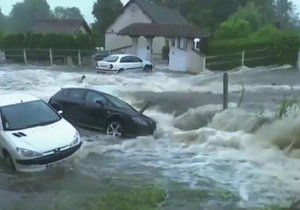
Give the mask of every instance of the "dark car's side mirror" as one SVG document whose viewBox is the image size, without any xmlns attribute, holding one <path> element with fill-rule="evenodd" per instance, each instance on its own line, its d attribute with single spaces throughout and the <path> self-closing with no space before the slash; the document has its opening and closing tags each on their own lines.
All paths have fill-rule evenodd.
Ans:
<svg viewBox="0 0 300 210">
<path fill-rule="evenodd" d="M 104 103 L 102 101 L 98 100 L 97 99 L 96 104 L 97 104 L 101 107 L 104 107 Z"/>
</svg>

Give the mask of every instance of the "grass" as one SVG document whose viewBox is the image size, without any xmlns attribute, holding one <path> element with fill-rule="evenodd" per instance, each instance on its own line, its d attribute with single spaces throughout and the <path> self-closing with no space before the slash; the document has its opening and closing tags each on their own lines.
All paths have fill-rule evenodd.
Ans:
<svg viewBox="0 0 300 210">
<path fill-rule="evenodd" d="M 154 187 L 142 187 L 131 191 L 118 191 L 112 192 L 107 195 L 103 197 L 97 198 L 95 202 L 91 202 L 92 204 L 87 208 L 90 210 L 147 210 L 155 210 L 159 209 L 160 204 L 164 202 L 167 197 L 167 195 L 165 191 L 161 189 Z"/>
<path fill-rule="evenodd" d="M 276 119 L 280 119 L 279 120 L 286 118 L 287 117 L 289 117 L 287 116 L 292 113 L 289 113 L 298 108 L 298 105 L 296 100 L 284 99 L 283 99 L 278 110 L 276 114 Z"/>
</svg>

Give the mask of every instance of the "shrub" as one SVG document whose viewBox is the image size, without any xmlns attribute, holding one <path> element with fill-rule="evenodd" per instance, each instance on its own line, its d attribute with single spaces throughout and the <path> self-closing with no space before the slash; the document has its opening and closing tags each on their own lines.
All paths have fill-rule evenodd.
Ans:
<svg viewBox="0 0 300 210">
<path fill-rule="evenodd" d="M 235 38 L 247 37 L 250 33 L 251 31 L 251 27 L 249 21 L 247 21 L 244 19 L 232 19 L 234 20 L 229 20 L 225 22 L 222 23 L 220 27 L 216 33 L 216 38 L 222 39 Z"/>
<path fill-rule="evenodd" d="M 292 113 L 293 112 L 298 110 L 299 108 L 296 100 L 293 100 L 283 99 L 277 112 L 275 117 L 277 118 L 275 119 L 280 119 L 280 120 L 285 118 L 291 115 Z"/>
<path fill-rule="evenodd" d="M 96 46 L 96 36 L 85 34 L 80 34 L 76 36 L 67 35 L 53 34 L 48 34 L 44 35 L 40 34 L 27 34 L 25 35 L 21 34 L 13 35 L 8 35 L 0 39 L 0 48 L 8 49 L 15 48 L 19 48 L 42 49 L 54 48 L 59 49 L 94 49 Z"/>
<path fill-rule="evenodd" d="M 298 35 L 294 33 L 290 32 L 284 32 L 278 37 L 277 37 L 273 43 L 273 48 L 278 58 L 278 62 L 281 64 L 288 64 L 295 65 L 297 61 L 298 57 L 298 53 L 300 45 L 300 40 Z"/>
</svg>

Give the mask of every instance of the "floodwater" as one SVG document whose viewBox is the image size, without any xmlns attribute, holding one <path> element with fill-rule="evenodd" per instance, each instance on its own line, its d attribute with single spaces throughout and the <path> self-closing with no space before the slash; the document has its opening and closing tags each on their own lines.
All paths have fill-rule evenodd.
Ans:
<svg viewBox="0 0 300 210">
<path fill-rule="evenodd" d="M 103 75 L 92 72 L 58 67 L 47 68 L 10 66 L 0 66 L 0 94 L 19 91 L 34 94 L 47 101 L 58 90 L 63 87 L 83 87 L 97 89 L 118 96 L 140 109 L 147 101 L 153 101 L 153 106 L 145 113 L 158 121 L 158 129 L 153 137 L 142 137 L 134 139 L 122 140 L 108 138 L 100 133 L 79 129 L 84 145 L 82 149 L 73 162 L 62 167 L 41 173 L 33 174 L 12 173 L 0 166 L 0 209 L 60 209 L 60 205 L 68 204 L 67 209 L 83 209 L 93 196 L 103 196 L 115 189 L 129 189 L 137 186 L 152 185 L 165 189 L 169 197 L 161 208 L 166 210 L 231 209 L 258 209 L 274 206 L 286 207 L 300 198 L 300 112 L 295 110 L 283 120 L 275 120 L 274 116 L 283 98 L 296 98 L 300 92 L 300 73 L 292 69 L 267 67 L 251 69 L 244 68 L 237 72 L 229 73 L 230 110 L 221 112 L 222 94 L 222 74 L 207 72 L 197 76 L 159 72 L 149 74 L 143 73 L 126 73 L 118 75 Z M 87 78 L 80 84 L 80 78 L 84 74 Z"/>
</svg>

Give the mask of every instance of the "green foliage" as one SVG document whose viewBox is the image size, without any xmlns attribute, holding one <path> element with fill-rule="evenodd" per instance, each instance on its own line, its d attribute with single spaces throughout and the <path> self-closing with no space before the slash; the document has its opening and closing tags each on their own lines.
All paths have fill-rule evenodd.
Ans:
<svg viewBox="0 0 300 210">
<path fill-rule="evenodd" d="M 255 31 L 258 30 L 261 25 L 263 16 L 262 13 L 262 8 L 256 6 L 255 3 L 256 2 L 248 2 L 246 6 L 242 7 L 240 7 L 236 13 L 232 15 L 230 19 L 235 20 L 243 19 L 249 22 L 251 30 L 251 31 Z"/>
<path fill-rule="evenodd" d="M 80 8 L 74 7 L 65 7 L 67 8 L 61 7 L 56 7 L 54 10 L 55 18 L 62 19 L 82 19 L 83 17 L 79 9 Z"/>
<path fill-rule="evenodd" d="M 91 202 L 89 209 L 94 210 L 134 210 L 132 209 L 141 210 L 156 210 L 161 203 L 164 202 L 167 196 L 164 190 L 153 187 L 143 187 L 132 191 L 126 192 L 128 191 L 119 191 L 113 192 L 99 199 L 95 203 Z"/>
<path fill-rule="evenodd" d="M 11 22 L 14 32 L 18 32 L 21 33 L 26 32 L 29 30 L 36 19 L 47 18 L 53 17 L 49 6 L 46 0 L 24 0 L 23 2 L 17 3 L 14 5 L 11 11 L 10 16 Z"/>
<path fill-rule="evenodd" d="M 250 33 L 251 31 L 251 27 L 249 22 L 243 19 L 232 19 L 234 20 L 229 20 L 223 23 L 222 23 L 220 27 L 216 33 L 216 38 L 220 39 L 237 38 L 247 37 Z"/>
<path fill-rule="evenodd" d="M 282 101 L 278 110 L 275 117 L 280 120 L 285 118 L 289 115 L 289 111 L 290 112 L 296 108 L 298 108 L 298 104 L 296 100 L 292 100 L 284 98 Z"/>
<path fill-rule="evenodd" d="M 298 35 L 292 32 L 283 32 L 273 43 L 273 48 L 279 60 L 277 61 L 281 64 L 288 64 L 295 65 L 297 61 L 298 57 L 298 53 L 300 46 L 300 39 Z"/>
<path fill-rule="evenodd" d="M 101 35 L 101 42 L 104 43 L 104 36 L 107 28 L 112 24 L 116 17 L 120 14 L 123 7 L 123 6 L 120 0 L 97 0 L 94 4 L 92 13 L 96 19 L 96 21 L 93 25 L 93 30 Z"/>
<path fill-rule="evenodd" d="M 57 49 L 94 49 L 96 46 L 97 40 L 94 35 L 90 36 L 89 34 L 80 34 L 76 36 L 66 35 L 48 34 L 44 35 L 40 34 L 25 34 L 27 35 L 19 34 L 12 34 L 4 37 L 0 40 L 0 48 L 6 49 L 19 48 L 42 49 L 56 48 Z"/>
</svg>

